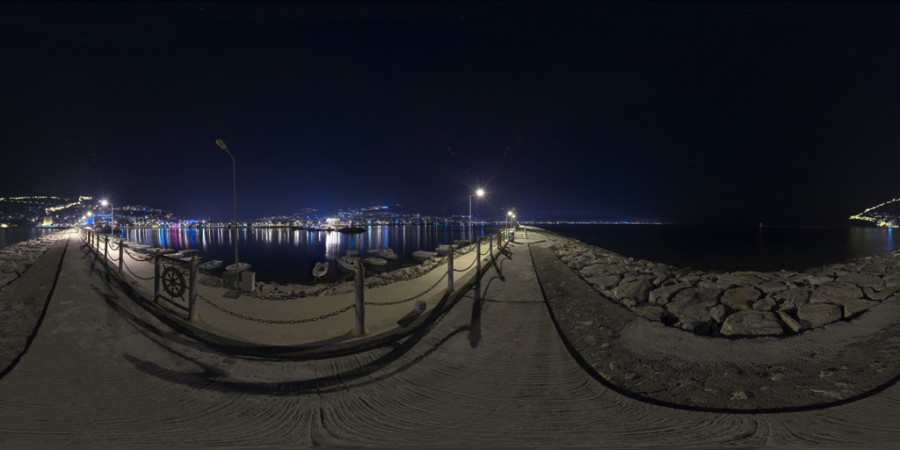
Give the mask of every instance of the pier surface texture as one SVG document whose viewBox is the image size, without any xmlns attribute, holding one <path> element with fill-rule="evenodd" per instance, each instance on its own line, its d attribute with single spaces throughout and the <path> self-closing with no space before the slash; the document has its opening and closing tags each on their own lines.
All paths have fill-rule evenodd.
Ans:
<svg viewBox="0 0 900 450">
<path fill-rule="evenodd" d="M 141 305 L 86 247 L 77 233 L 56 242 L 24 276 L 0 292 L 1 307 L 41 297 L 46 308 L 15 323 L 28 340 L 4 340 L 0 385 L 0 442 L 5 449 L 20 446 L 157 446 L 180 445 L 247 447 L 582 447 L 895 448 L 900 435 L 900 390 L 895 382 L 881 384 L 873 393 L 842 402 L 790 409 L 733 411 L 727 402 L 697 407 L 675 393 L 684 379 L 675 377 L 671 386 L 657 379 L 660 396 L 625 382 L 644 373 L 620 377 L 616 355 L 657 358 L 666 333 L 602 304 L 571 271 L 563 271 L 549 249 L 553 236 L 529 229 L 492 260 L 480 283 L 481 300 L 468 288 L 434 318 L 371 348 L 294 358 L 237 355 L 223 346 L 197 339 Z M 581 291 L 608 318 L 597 317 L 593 332 L 623 352 L 591 356 L 578 351 L 591 348 L 568 323 L 578 314 L 566 309 L 565 297 Z M 667 350 L 668 364 L 682 371 L 715 370 L 719 345 L 697 336 L 703 354 Z M 878 321 L 882 339 L 896 339 L 896 312 L 888 305 L 889 320 Z M 719 355 L 738 368 L 743 364 L 732 355 Z M 624 331 L 595 330 L 619 323 Z M 268 335 L 272 339 L 286 339 L 284 330 Z M 827 326 L 818 337 L 829 340 Z M 731 374 L 739 385 L 740 372 Z"/>
</svg>

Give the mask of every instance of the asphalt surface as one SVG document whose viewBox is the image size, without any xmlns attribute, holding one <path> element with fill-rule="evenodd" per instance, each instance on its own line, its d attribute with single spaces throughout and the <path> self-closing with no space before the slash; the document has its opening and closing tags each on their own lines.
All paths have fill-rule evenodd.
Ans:
<svg viewBox="0 0 900 450">
<path fill-rule="evenodd" d="M 894 448 L 900 433 L 900 388 L 893 386 L 860 401 L 820 410 L 775 414 L 732 414 L 691 411 L 645 403 L 610 390 L 583 369 L 564 346 L 543 299 L 527 245 L 514 243 L 483 279 L 483 302 L 474 301 L 471 291 L 435 323 L 394 344 L 354 355 L 305 361 L 287 361 L 233 356 L 219 352 L 168 327 L 128 298 L 80 246 L 80 239 L 73 235 L 57 283 L 35 338 L 14 369 L 0 379 L 0 441 L 6 446 L 182 445 L 260 447 L 304 446 L 447 447 L 496 446 L 539 447 L 561 446 L 622 447 L 875 447 Z"/>
</svg>

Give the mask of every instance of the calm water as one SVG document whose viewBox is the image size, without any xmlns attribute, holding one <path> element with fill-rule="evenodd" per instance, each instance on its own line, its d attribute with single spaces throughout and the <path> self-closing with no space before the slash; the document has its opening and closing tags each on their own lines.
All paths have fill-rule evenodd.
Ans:
<svg viewBox="0 0 900 450">
<path fill-rule="evenodd" d="M 315 281 L 310 272 L 317 261 L 334 261 L 349 250 L 358 250 L 361 256 L 366 256 L 366 250 L 391 247 L 398 256 L 398 261 L 390 261 L 384 269 L 367 267 L 368 271 L 390 270 L 406 265 L 420 263 L 411 256 L 415 250 L 433 251 L 438 245 L 467 238 L 465 227 L 454 225 L 417 226 L 413 225 L 369 226 L 363 234 L 343 234 L 336 232 L 316 232 L 283 228 L 247 228 L 239 230 L 239 259 L 252 265 L 250 270 L 255 271 L 257 280 L 283 283 L 296 282 L 308 283 Z M 177 249 L 198 249 L 203 260 L 219 259 L 230 265 L 234 260 L 233 232 L 228 229 L 183 229 L 175 228 L 151 229 L 129 229 L 126 236 L 129 240 L 154 246 Z M 332 263 L 325 281 L 333 281 L 349 275 Z M 490 231 L 476 226 L 474 235 L 483 235 Z"/>
<path fill-rule="evenodd" d="M 783 269 L 798 270 L 834 263 L 845 262 L 859 257 L 895 250 L 893 231 L 889 229 L 850 227 L 815 228 L 745 227 L 667 225 L 541 225 L 542 228 L 628 256 L 702 270 L 748 270 L 771 271 Z"/>
<path fill-rule="evenodd" d="M 6 247 L 17 243 L 57 232 L 60 230 L 53 229 L 26 227 L 15 227 L 13 228 L 0 228 L 0 248 Z"/>
</svg>

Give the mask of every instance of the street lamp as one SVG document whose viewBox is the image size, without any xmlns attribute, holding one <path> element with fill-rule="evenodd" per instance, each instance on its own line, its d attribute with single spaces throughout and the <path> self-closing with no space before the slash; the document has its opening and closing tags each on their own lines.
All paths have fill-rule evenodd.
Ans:
<svg viewBox="0 0 900 450">
<path fill-rule="evenodd" d="M 473 195 L 471 193 L 469 196 L 469 234 L 470 240 L 475 240 L 473 239 L 472 220 L 472 199 Z M 478 197 L 483 197 L 485 193 L 484 190 L 479 188 L 475 193 Z"/>
<path fill-rule="evenodd" d="M 109 202 L 105 199 L 104 199 L 100 201 L 100 202 L 102 206 L 106 206 L 109 205 L 110 209 L 110 232 L 112 235 L 114 224 L 114 217 L 113 206 L 111 202 Z"/>
<path fill-rule="evenodd" d="M 239 272 L 240 270 L 238 255 L 238 235 L 236 223 L 236 164 L 235 159 L 228 149 L 226 143 L 221 139 L 216 139 L 216 144 L 225 151 L 231 157 L 233 164 L 233 184 L 234 206 L 233 232 L 233 236 L 235 247 L 234 251 L 235 253 L 233 271 Z M 225 270 L 231 270 L 228 266 Z"/>
</svg>

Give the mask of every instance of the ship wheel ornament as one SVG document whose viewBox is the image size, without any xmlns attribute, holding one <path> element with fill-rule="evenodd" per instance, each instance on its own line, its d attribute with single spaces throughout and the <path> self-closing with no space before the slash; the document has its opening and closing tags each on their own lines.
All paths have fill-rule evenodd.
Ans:
<svg viewBox="0 0 900 450">
<path fill-rule="evenodd" d="M 168 267 L 163 272 L 162 276 L 163 288 L 172 298 L 179 297 L 183 298 L 186 288 L 184 276 L 181 271 L 174 267 Z"/>
</svg>

